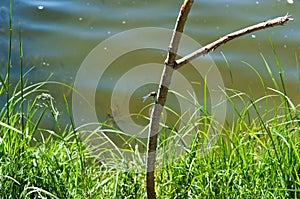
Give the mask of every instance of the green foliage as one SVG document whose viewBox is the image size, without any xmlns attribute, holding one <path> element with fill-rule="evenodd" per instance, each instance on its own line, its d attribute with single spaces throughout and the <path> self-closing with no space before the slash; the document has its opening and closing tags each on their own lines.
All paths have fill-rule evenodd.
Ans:
<svg viewBox="0 0 300 199">
<path fill-rule="evenodd" d="M 274 115 L 274 117 L 263 124 L 259 119 L 247 124 L 245 121 L 241 120 L 229 129 L 225 129 L 220 139 L 213 149 L 207 156 L 203 157 L 196 153 L 190 152 L 170 166 L 163 169 L 159 172 L 157 180 L 160 198 L 298 198 L 300 185 L 299 172 L 300 161 L 299 160 L 299 119 L 291 120 L 288 117 L 298 117 L 299 112 L 289 116 L 283 115 Z"/>
<path fill-rule="evenodd" d="M 267 61 L 263 58 L 267 69 L 272 80 L 275 88 L 266 88 L 261 76 L 256 71 L 253 66 L 247 64 L 250 68 L 254 70 L 260 79 L 265 90 L 265 95 L 258 99 L 254 99 L 250 96 L 233 89 L 227 89 L 227 98 L 235 112 L 237 119 L 233 122 L 228 127 L 224 126 L 220 138 L 209 154 L 203 157 L 195 148 L 172 164 L 157 172 L 157 186 L 159 198 L 299 198 L 300 194 L 300 167 L 299 132 L 300 128 L 299 111 L 290 98 L 288 98 L 284 83 L 284 78 L 280 67 L 278 67 L 279 78 L 274 75 L 271 71 Z M 237 101 L 243 103 L 241 111 L 237 107 Z M 258 108 L 263 102 L 266 108 L 262 111 Z M 277 64 L 279 63 L 276 53 L 275 55 Z M 279 84 L 276 79 L 280 80 Z"/>
<path fill-rule="evenodd" d="M 299 170 L 300 166 L 299 143 L 299 112 L 297 108 L 287 96 L 286 91 L 280 91 L 275 87 L 284 89 L 284 85 L 277 83 L 275 75 L 270 73 L 275 89 L 266 87 L 262 80 L 262 85 L 265 89 L 265 94 L 262 98 L 254 99 L 245 94 L 233 89 L 226 90 L 227 99 L 234 108 L 236 120 L 229 126 L 224 125 L 218 141 L 207 155 L 203 155 L 199 149 L 204 144 L 201 138 L 210 128 L 211 118 L 203 107 L 196 103 L 196 110 L 206 114 L 199 120 L 192 120 L 182 129 L 189 132 L 193 126 L 199 125 L 198 133 L 191 146 L 181 157 L 164 157 L 172 160 L 165 163 L 161 168 L 156 171 L 157 190 L 158 198 L 295 198 L 299 196 L 300 185 Z M 1 135 L 0 152 L 0 197 L 5 198 L 121 198 L 145 198 L 144 174 L 106 166 L 93 156 L 91 148 L 86 148 L 75 129 L 70 116 L 70 126 L 62 130 L 59 124 L 58 110 L 54 107 L 53 98 L 41 87 L 47 83 L 54 83 L 47 81 L 28 86 L 24 83 L 22 88 L 23 92 L 19 91 L 20 83 L 16 85 L 9 100 L 9 109 L 5 105 L 1 111 L 0 120 Z M 163 157 L 170 153 L 170 145 L 176 140 L 177 130 L 164 125 L 164 130 L 160 135 L 159 144 Z M 57 127 L 57 132 L 40 128 L 39 125 L 46 112 L 51 113 Z M 243 103 L 242 109 L 237 109 L 235 97 Z M 6 122 L 7 109 L 10 110 L 10 123 Z M 137 150 L 131 148 L 126 150 L 136 156 Z M 266 108 L 262 111 L 257 107 L 264 102 Z M 71 111 L 66 100 L 66 110 L 71 116 Z M 115 130 L 110 130 L 122 136 L 126 134 Z M 125 162 L 123 168 L 133 167 Z M 31 100 L 27 100 L 27 96 L 35 96 Z M 247 64 L 251 69 L 255 70 L 253 66 Z M 112 153 L 113 158 L 120 157 Z M 137 166 L 140 162 L 132 162 Z M 19 106 L 26 101 L 25 106 Z M 4 94 L 2 89 L 0 95 Z"/>
</svg>

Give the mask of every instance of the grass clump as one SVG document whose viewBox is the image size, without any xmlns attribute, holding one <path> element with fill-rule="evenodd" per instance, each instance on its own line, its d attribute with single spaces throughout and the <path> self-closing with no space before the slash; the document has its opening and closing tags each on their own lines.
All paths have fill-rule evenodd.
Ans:
<svg viewBox="0 0 300 199">
<path fill-rule="evenodd" d="M 190 152 L 171 165 L 158 172 L 157 178 L 160 194 L 164 198 L 298 198 L 300 185 L 299 170 L 299 123 L 298 119 L 291 120 L 290 117 L 298 116 L 299 112 L 288 116 L 275 114 L 273 119 L 263 122 L 259 117 L 248 123 L 243 120 L 238 121 L 229 129 L 224 128 L 221 137 L 212 150 L 207 156 L 203 157 L 195 149 Z"/>
<path fill-rule="evenodd" d="M 113 196 L 123 198 L 127 196 L 135 196 L 144 194 L 143 179 L 143 175 L 112 169 L 101 164 L 98 159 L 92 155 L 92 151 L 85 147 L 71 122 L 69 127 L 62 128 L 59 124 L 59 115 L 58 111 L 54 106 L 54 100 L 46 90 L 42 89 L 42 86 L 50 82 L 45 81 L 28 86 L 24 83 L 22 95 L 19 89 L 20 84 L 17 84 L 13 91 L 9 100 L 9 109 L 5 104 L 0 113 L 0 198 L 110 198 Z M 45 129 L 41 127 L 41 121 L 45 119 L 50 120 L 48 114 L 52 115 L 52 119 L 56 125 L 56 131 Z M 3 88 L 0 92 L 0 96 L 6 95 Z M 7 117 L 7 109 L 10 110 L 9 119 L 9 123 Z M 66 111 L 70 113 L 67 102 L 66 103 Z M 2 82 L 6 85 L 6 80 Z"/>
<path fill-rule="evenodd" d="M 227 100 L 231 105 L 234 110 L 234 115 L 237 119 L 232 121 L 229 126 L 224 125 L 219 139 L 209 154 L 203 157 L 197 148 L 199 145 L 172 164 L 164 168 L 157 172 L 157 176 L 159 195 L 163 198 L 299 198 L 300 194 L 300 162 L 299 137 L 300 123 L 298 106 L 294 105 L 291 99 L 287 96 L 287 92 L 285 86 L 283 72 L 278 65 L 279 79 L 272 73 L 268 64 L 263 56 L 264 63 L 271 78 L 274 88 L 266 87 L 264 82 L 253 66 L 246 64 L 256 72 L 260 80 L 265 91 L 263 98 L 254 99 L 245 93 L 232 89 L 226 89 Z M 280 64 L 276 55 L 276 64 Z M 238 109 L 238 103 L 241 103 L 241 109 Z M 197 142 L 197 137 L 193 142 Z M 260 110 L 261 105 L 264 109 Z"/>
<path fill-rule="evenodd" d="M 232 89 L 226 91 L 229 100 L 234 108 L 236 105 L 233 98 L 240 98 L 244 104 L 242 110 L 235 109 L 236 120 L 228 127 L 223 126 L 221 134 L 217 142 L 208 154 L 203 157 L 199 149 L 201 145 L 199 132 L 188 152 L 156 171 L 157 191 L 159 198 L 210 198 L 214 197 L 223 198 L 298 198 L 300 187 L 299 169 L 300 165 L 299 144 L 299 111 L 286 94 L 275 89 L 268 89 L 273 93 L 256 100 L 244 94 Z M 0 196 L 4 198 L 139 198 L 145 198 L 144 180 L 145 174 L 113 169 L 102 164 L 92 154 L 89 148 L 85 148 L 76 131 L 72 126 L 56 132 L 40 128 L 39 124 L 47 111 L 51 113 L 57 125 L 59 124 L 56 110 L 53 106 L 51 95 L 45 93 L 41 88 L 46 82 L 23 87 L 23 95 L 16 87 L 9 101 L 9 109 L 5 105 L 1 112 L 0 133 Z M 26 101 L 24 96 L 34 95 L 34 93 L 40 93 L 32 100 L 27 102 L 24 106 L 19 106 Z M 162 133 L 159 148 L 166 144 L 166 136 Z M 263 101 L 267 107 L 263 112 L 259 110 L 258 106 Z M 9 123 L 7 116 L 7 110 L 10 110 Z M 272 102 L 277 97 L 281 103 Z M 0 92 L 3 96 L 4 89 Z M 210 124 L 206 121 L 206 125 Z"/>
<path fill-rule="evenodd" d="M 227 101 L 233 106 L 235 119 L 230 126 L 223 125 L 220 137 L 208 154 L 204 156 L 199 149 L 202 144 L 201 137 L 209 127 L 209 115 L 206 119 L 192 120 L 197 122 L 189 125 L 194 126 L 201 124 L 204 129 L 198 129 L 198 133 L 191 146 L 184 155 L 167 163 L 156 171 L 157 190 L 158 198 L 298 198 L 300 187 L 299 169 L 300 165 L 299 144 L 299 111 L 285 92 L 272 88 L 266 87 L 262 81 L 266 93 L 262 98 L 254 99 L 246 94 L 233 89 L 226 89 Z M 80 139 L 79 131 L 72 126 L 72 119 L 70 122 L 70 126 L 62 129 L 59 125 L 59 114 L 53 104 L 53 99 L 49 93 L 41 87 L 47 83 L 47 81 L 28 86 L 23 82 L 23 92 L 20 92 L 20 82 L 12 89 L 9 101 L 9 110 L 6 105 L 2 108 L 0 118 L 0 194 L 1 198 L 145 198 L 144 173 L 132 172 L 109 167 L 99 161 Z M 57 132 L 41 128 L 40 124 L 46 113 L 50 113 L 57 126 Z M 159 147 L 162 149 L 169 144 L 165 141 L 171 138 L 161 133 Z M 237 98 L 242 105 L 243 109 L 237 109 Z M 0 95 L 6 95 L 2 85 Z M 280 90 L 285 87 L 281 84 L 276 84 Z M 66 112 L 70 113 L 67 101 L 66 103 Z M 263 111 L 258 107 L 263 104 L 265 105 Z M 125 163 L 122 167 L 132 167 Z M 8 123 L 7 110 L 10 111 Z M 3 86 L 8 81 L 3 80 Z M 164 130 L 171 127 L 164 126 Z M 108 128 L 107 124 L 102 125 Z"/>
<path fill-rule="evenodd" d="M 21 33 L 19 33 L 20 65 L 20 75 L 19 82 L 13 85 L 10 80 L 10 76 L 13 56 L 12 58 L 12 1 L 10 1 L 10 14 L 7 68 L 5 76 L 0 76 L 0 96 L 1 100 L 0 119 L 0 198 L 108 198 L 113 195 L 130 195 L 133 191 L 128 184 L 133 183 L 131 180 L 134 176 L 130 175 L 124 179 L 124 173 L 112 171 L 97 163 L 95 158 L 91 158 L 91 153 L 84 147 L 71 121 L 69 127 L 61 128 L 59 120 L 59 113 L 54 104 L 54 100 L 49 92 L 42 87 L 46 84 L 53 83 L 48 80 L 30 85 L 27 85 L 25 78 L 30 73 L 30 69 L 27 73 L 23 73 L 23 53 L 22 48 Z M 57 131 L 42 128 L 41 123 L 44 119 L 54 121 Z M 70 111 L 66 99 L 66 110 L 70 116 Z"/>
</svg>

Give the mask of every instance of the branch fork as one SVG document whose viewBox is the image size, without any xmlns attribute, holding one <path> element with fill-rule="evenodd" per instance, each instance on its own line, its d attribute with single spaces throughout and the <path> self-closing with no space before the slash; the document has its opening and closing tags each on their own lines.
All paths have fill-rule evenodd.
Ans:
<svg viewBox="0 0 300 199">
<path fill-rule="evenodd" d="M 181 7 L 175 26 L 169 47 L 168 54 L 165 63 L 155 102 L 156 102 L 154 107 L 151 113 L 148 142 L 147 160 L 146 173 L 146 181 L 147 195 L 148 199 L 156 199 L 155 186 L 155 175 L 154 175 L 156 159 L 156 152 L 158 135 L 159 123 L 162 111 L 166 101 L 169 87 L 171 82 L 171 79 L 174 69 L 177 69 L 186 64 L 197 57 L 205 55 L 214 50 L 223 44 L 227 43 L 227 42 L 244 35 L 260 30 L 276 26 L 285 24 L 293 19 L 287 13 L 285 16 L 279 17 L 262 22 L 242 29 L 231 33 L 226 35 L 207 45 L 185 56 L 180 59 L 176 60 L 176 57 L 181 37 L 188 15 L 193 4 L 194 0 L 185 0 Z"/>
</svg>

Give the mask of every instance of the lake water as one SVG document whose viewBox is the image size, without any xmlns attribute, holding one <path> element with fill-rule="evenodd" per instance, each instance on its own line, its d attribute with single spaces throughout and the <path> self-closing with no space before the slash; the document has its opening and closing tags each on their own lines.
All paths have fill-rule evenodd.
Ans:
<svg viewBox="0 0 300 199">
<path fill-rule="evenodd" d="M 24 62 L 27 68 L 35 67 L 27 76 L 29 83 L 45 80 L 52 73 L 51 80 L 73 85 L 79 70 L 84 60 L 97 45 L 119 33 L 142 27 L 151 27 L 173 29 L 182 0 L 151 1 L 147 0 L 124 0 L 120 1 L 110 0 L 20 0 L 13 3 L 13 22 L 14 28 L 13 49 L 12 80 L 17 81 L 19 76 L 18 41 L 18 30 L 22 29 L 22 36 L 24 55 Z M 235 89 L 248 93 L 256 98 L 264 95 L 259 79 L 253 71 L 244 62 L 251 64 L 260 74 L 267 86 L 274 88 L 262 58 L 261 54 L 265 57 L 274 73 L 278 77 L 277 68 L 269 39 L 271 38 L 273 42 L 285 75 L 285 80 L 288 94 L 296 105 L 300 102 L 298 74 L 295 55 L 299 56 L 300 48 L 300 0 L 290 4 L 284 0 L 243 0 L 204 0 L 195 2 L 187 22 L 184 33 L 203 45 L 233 31 L 262 21 L 289 13 L 295 19 L 284 26 L 272 28 L 244 36 L 228 43 L 210 54 L 212 60 L 216 65 L 221 74 L 225 87 L 232 88 L 230 74 L 221 52 L 224 54 L 230 65 Z M 111 105 L 114 88 L 123 75 L 135 66 L 150 63 L 163 63 L 166 55 L 167 45 L 164 50 L 147 49 L 134 51 L 121 56 L 108 66 L 96 87 L 95 105 L 99 121 L 112 121 L 122 107 Z M 6 73 L 8 34 L 8 22 L 9 0 L 1 0 L 0 9 L 0 59 L 1 67 L 0 71 L 2 75 Z M 144 85 L 136 85 L 136 90 L 131 90 L 132 94 L 129 98 L 129 113 L 139 112 L 145 104 L 142 100 L 142 96 L 157 88 L 155 83 L 148 83 Z M 72 90 L 65 86 L 53 84 L 47 87 L 56 100 L 62 115 L 65 115 L 62 94 L 66 95 L 71 103 Z M 194 77 L 194 71 L 184 67 L 185 78 L 190 82 L 197 82 L 201 85 L 201 79 Z M 88 90 L 92 88 L 94 79 L 88 76 L 81 86 Z M 137 76 L 148 78 L 155 75 L 150 72 L 140 72 Z M 179 102 L 170 98 L 168 103 L 171 107 Z M 195 50 L 184 47 L 183 51 L 188 52 Z M 135 38 L 127 43 L 135 44 Z M 83 113 L 82 121 L 86 120 Z M 159 76 L 152 79 L 159 79 Z M 103 67 L 99 62 L 99 67 Z"/>
</svg>

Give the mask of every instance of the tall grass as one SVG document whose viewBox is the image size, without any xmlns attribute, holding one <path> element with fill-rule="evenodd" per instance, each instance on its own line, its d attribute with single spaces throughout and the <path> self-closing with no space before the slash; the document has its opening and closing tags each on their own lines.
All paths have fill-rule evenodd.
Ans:
<svg viewBox="0 0 300 199">
<path fill-rule="evenodd" d="M 20 66 L 20 80 L 16 85 L 12 85 L 10 79 L 11 70 L 12 54 L 12 1 L 10 1 L 10 14 L 7 71 L 5 77 L 0 77 L 1 82 L 0 95 L 2 99 L 5 96 L 6 101 L 5 106 L 1 108 L 0 113 L 0 198 L 43 198 L 47 197 L 56 198 L 76 198 L 88 196 L 92 194 L 89 189 L 93 184 L 93 168 L 89 168 L 85 169 L 85 163 L 84 161 L 86 152 L 82 149 L 81 144 L 73 128 L 67 128 L 58 132 L 53 131 L 40 128 L 39 126 L 47 111 L 52 114 L 58 128 L 59 123 L 55 108 L 53 108 L 53 98 L 42 87 L 49 82 L 40 82 L 28 86 L 23 78 L 31 72 L 23 73 L 23 56 L 21 36 L 21 32 L 19 32 Z"/>
<path fill-rule="evenodd" d="M 263 57 L 266 68 L 273 83 L 273 87 L 266 87 L 262 78 L 252 65 L 246 64 L 256 72 L 265 90 L 265 94 L 262 98 L 255 99 L 245 93 L 232 89 L 226 91 L 227 99 L 231 104 L 235 111 L 236 120 L 229 126 L 223 128 L 222 135 L 210 153 L 203 158 L 200 153 L 191 151 L 170 165 L 158 171 L 157 178 L 158 194 L 162 198 L 299 198 L 300 194 L 300 179 L 299 132 L 300 128 L 299 123 L 299 107 L 294 105 L 291 99 L 287 96 L 287 92 L 284 83 L 284 78 L 282 69 L 278 66 L 278 74 L 279 78 L 272 72 L 265 58 Z M 237 109 L 237 102 L 243 103 L 241 111 Z M 277 64 L 280 64 L 276 52 L 274 54 Z M 258 108 L 263 104 L 265 105 L 263 111 Z"/>
</svg>

